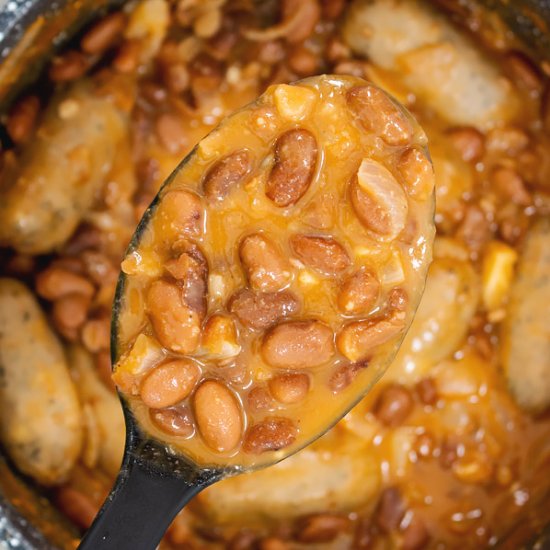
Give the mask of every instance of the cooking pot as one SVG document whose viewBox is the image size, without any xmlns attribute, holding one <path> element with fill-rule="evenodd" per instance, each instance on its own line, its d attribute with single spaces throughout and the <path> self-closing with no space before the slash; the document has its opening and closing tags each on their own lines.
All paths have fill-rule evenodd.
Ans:
<svg viewBox="0 0 550 550">
<path fill-rule="evenodd" d="M 69 41 L 89 21 L 123 0 L 0 0 L 0 113 L 4 110 L 21 89 L 29 86 L 38 75 L 50 55 Z M 0 550 L 63 550 L 77 547 L 79 536 L 77 530 L 51 505 L 44 491 L 27 479 L 23 478 L 5 456 L 0 447 Z M 550 0 L 478 0 L 484 7 L 497 14 L 517 35 L 537 59 L 550 61 Z M 533 537 L 532 526 L 526 522 L 513 531 L 510 537 L 501 544 L 501 548 L 550 549 L 550 522 L 545 528 L 541 523 L 539 533 Z M 538 504 L 547 512 L 547 519 L 550 520 L 550 494 Z M 451 7 L 462 0 L 436 0 Z"/>
</svg>

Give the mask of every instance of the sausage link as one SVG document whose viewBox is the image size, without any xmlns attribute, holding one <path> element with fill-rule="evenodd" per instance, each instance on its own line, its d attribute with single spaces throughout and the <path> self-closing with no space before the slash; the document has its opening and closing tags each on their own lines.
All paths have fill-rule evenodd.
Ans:
<svg viewBox="0 0 550 550">
<path fill-rule="evenodd" d="M 35 298 L 23 284 L 11 279 L 0 279 L 0 384 L 0 440 L 9 455 L 20 470 L 44 485 L 53 485 L 65 480 L 77 460 L 82 444 L 82 418 L 81 409 L 74 385 L 71 381 L 64 352 L 59 341 L 51 329 Z"/>
</svg>

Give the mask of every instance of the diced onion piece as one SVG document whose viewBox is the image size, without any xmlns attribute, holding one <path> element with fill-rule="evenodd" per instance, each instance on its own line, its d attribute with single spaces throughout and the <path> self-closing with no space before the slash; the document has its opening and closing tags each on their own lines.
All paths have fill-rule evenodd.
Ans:
<svg viewBox="0 0 550 550">
<path fill-rule="evenodd" d="M 117 385 L 125 391 L 128 386 L 136 391 L 137 378 L 141 378 L 146 372 L 152 368 L 162 360 L 164 356 L 163 350 L 156 340 L 144 334 L 139 334 L 134 343 L 129 353 L 122 357 L 116 366 L 113 379 Z"/>
<path fill-rule="evenodd" d="M 384 227 L 383 235 L 392 240 L 404 229 L 408 210 L 407 198 L 402 187 L 388 170 L 381 164 L 371 159 L 364 158 L 357 173 L 357 179 L 360 191 L 366 194 L 376 206 L 378 212 L 364 213 L 363 217 L 368 216 L 367 223 L 374 231 L 378 232 L 380 227 Z"/>
</svg>

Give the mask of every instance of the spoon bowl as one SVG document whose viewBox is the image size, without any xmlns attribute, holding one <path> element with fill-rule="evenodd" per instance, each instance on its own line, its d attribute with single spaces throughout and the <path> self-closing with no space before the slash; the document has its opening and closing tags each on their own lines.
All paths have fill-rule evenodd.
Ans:
<svg viewBox="0 0 550 550">
<path fill-rule="evenodd" d="M 422 129 L 402 106 L 371 84 L 354 77 L 324 76 L 271 88 L 255 102 L 232 115 L 195 147 L 166 181 L 138 225 L 124 261 L 114 301 L 111 340 L 112 359 L 127 426 L 125 455 L 115 486 L 80 546 L 82 550 L 107 548 L 148 550 L 155 548 L 174 516 L 198 492 L 223 478 L 275 464 L 313 442 L 339 421 L 369 390 L 391 363 L 411 322 L 422 293 L 433 241 L 433 174 Z M 193 392 L 180 396 L 196 422 L 185 436 L 157 428 L 141 394 L 144 378 L 164 361 L 182 357 L 202 373 Z M 154 284 L 172 292 L 161 308 L 151 305 L 150 294 Z M 213 270 L 233 292 L 212 298 L 206 289 L 214 286 Z M 206 400 L 206 411 L 196 396 L 208 384 L 216 390 Z M 184 311 L 172 328 L 172 303 L 182 300 Z M 190 318 L 202 332 L 198 340 L 194 331 L 181 329 Z M 273 244 L 270 235 L 283 236 L 289 244 Z M 183 220 L 178 200 L 192 213 Z M 172 337 L 175 332 L 186 339 L 184 348 Z M 221 404 L 217 418 L 207 408 Z M 319 211 L 319 196 L 329 199 Z M 287 297 L 284 307 L 277 309 L 282 295 Z M 319 307 L 329 312 L 319 321 Z M 327 225 L 327 211 L 336 227 Z M 229 329 L 239 322 L 239 331 Z"/>
</svg>

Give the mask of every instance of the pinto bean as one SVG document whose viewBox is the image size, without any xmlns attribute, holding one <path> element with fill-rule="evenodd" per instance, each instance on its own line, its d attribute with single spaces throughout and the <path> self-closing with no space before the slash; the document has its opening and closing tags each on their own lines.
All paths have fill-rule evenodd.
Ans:
<svg viewBox="0 0 550 550">
<path fill-rule="evenodd" d="M 82 50 L 89 54 L 100 54 L 114 45 L 122 36 L 122 32 L 126 24 L 126 17 L 124 13 L 120 12 L 115 12 L 105 17 L 88 30 L 81 40 L 80 45 Z"/>
<path fill-rule="evenodd" d="M 159 409 L 172 406 L 186 398 L 192 391 L 200 375 L 200 369 L 196 364 L 186 359 L 175 359 L 159 365 L 149 372 L 142 382 L 140 390 L 140 396 L 143 402 L 149 407 L 155 409 Z"/>
<path fill-rule="evenodd" d="M 36 281 L 36 292 L 43 298 L 50 300 L 57 300 L 65 296 L 72 294 L 76 294 L 91 298 L 95 291 L 94 287 L 91 282 L 85 278 L 66 269 L 52 266 L 38 274 Z"/>
<path fill-rule="evenodd" d="M 249 407 L 251 411 L 256 412 L 270 410 L 274 408 L 274 401 L 270 393 L 266 387 L 262 385 L 257 385 L 252 388 L 248 394 L 247 398 L 247 402 Z"/>
<path fill-rule="evenodd" d="M 300 542 L 307 543 L 320 543 L 333 541 L 339 534 L 346 531 L 350 525 L 349 519 L 340 515 L 325 513 L 321 513 L 306 518 L 301 521 L 298 526 L 298 533 L 297 538 Z"/>
<path fill-rule="evenodd" d="M 389 427 L 395 427 L 401 425 L 411 413 L 414 406 L 414 402 L 411 394 L 408 389 L 403 386 L 395 384 L 391 384 L 384 389 L 376 401 L 373 412 L 380 422 Z"/>
<path fill-rule="evenodd" d="M 361 361 L 367 359 L 377 346 L 384 344 L 401 333 L 404 329 L 405 325 L 404 320 L 397 316 L 387 318 L 363 320 L 350 323 L 345 326 L 338 335 L 336 340 L 339 351 L 348 359 L 353 362 Z"/>
<path fill-rule="evenodd" d="M 402 550 L 419 550 L 426 547 L 430 537 L 429 533 L 425 524 L 417 515 L 414 514 L 407 526 L 402 530 Z"/>
<path fill-rule="evenodd" d="M 413 135 L 413 127 L 411 122 L 407 117 L 393 102 L 386 93 L 373 85 L 352 88 L 347 95 L 348 106 L 368 132 L 373 132 L 380 137 L 389 145 L 405 145 L 410 141 Z"/>
<path fill-rule="evenodd" d="M 420 149 L 412 148 L 406 150 L 400 158 L 398 165 L 398 171 L 402 178 L 409 196 L 420 199 L 425 199 L 433 192 L 435 184 L 435 178 L 433 166 L 425 154 Z"/>
<path fill-rule="evenodd" d="M 37 96 L 30 95 L 19 100 L 10 111 L 6 124 L 7 132 L 14 143 L 19 144 L 24 142 L 30 137 L 35 125 L 36 120 L 40 109 L 40 102 Z"/>
<path fill-rule="evenodd" d="M 253 289 L 270 292 L 279 290 L 290 282 L 292 275 L 290 265 L 284 257 L 278 247 L 265 235 L 259 233 L 255 233 L 244 238 L 241 243 L 239 251 L 242 264 L 245 270 L 250 284 Z"/>
<path fill-rule="evenodd" d="M 88 69 L 89 65 L 88 61 L 84 55 L 78 51 L 70 50 L 64 54 L 53 59 L 50 66 L 49 73 L 50 79 L 55 82 L 66 82 L 75 80 L 83 76 Z"/>
<path fill-rule="evenodd" d="M 158 207 L 155 215 L 167 229 L 178 234 L 196 236 L 201 234 L 203 229 L 204 212 L 201 200 L 197 195 L 191 192 L 183 190 L 175 190 L 167 192 Z"/>
<path fill-rule="evenodd" d="M 156 335 L 162 345 L 172 351 L 182 353 L 190 353 L 195 350 L 199 342 L 200 334 L 200 315 L 184 301 L 182 288 L 172 283 L 162 280 L 156 280 L 152 284 L 147 294 L 146 300 L 147 304 L 147 311 Z"/>
<path fill-rule="evenodd" d="M 476 162 L 480 160 L 484 153 L 484 136 L 480 131 L 473 127 L 460 127 L 452 129 L 448 133 L 448 135 L 454 148 L 459 152 L 463 160 L 467 162 Z"/>
<path fill-rule="evenodd" d="M 233 296 L 229 302 L 229 311 L 235 314 L 242 323 L 249 328 L 258 329 L 265 329 L 284 318 L 297 313 L 300 308 L 300 303 L 297 297 L 291 292 L 286 290 L 277 292 L 263 293 L 252 291 L 247 289 L 243 289 Z"/>
<path fill-rule="evenodd" d="M 514 169 L 502 166 L 496 168 L 491 175 L 491 182 L 494 187 L 507 198 L 516 204 L 522 206 L 529 206 L 532 202 L 531 197 L 525 186 L 525 184 L 521 176 Z"/>
<path fill-rule="evenodd" d="M 402 498 L 401 493 L 397 487 L 390 487 L 383 490 L 375 514 L 375 519 L 377 524 L 383 531 L 388 533 L 397 529 L 399 526 L 405 514 L 405 506 Z"/>
<path fill-rule="evenodd" d="M 211 201 L 221 201 L 227 197 L 234 188 L 242 182 L 250 172 L 252 168 L 252 158 L 250 152 L 245 149 L 241 149 L 217 161 L 209 170 L 204 177 L 203 186 L 206 198 Z"/>
<path fill-rule="evenodd" d="M 108 349 L 110 344 L 110 317 L 104 317 L 97 319 L 91 319 L 86 322 L 82 328 L 81 337 L 83 343 L 88 350 L 94 352 L 99 352 L 97 351 Z"/>
<path fill-rule="evenodd" d="M 223 383 L 213 380 L 207 380 L 200 385 L 195 394 L 194 401 L 195 414 L 198 427 L 201 434 L 207 445 L 218 452 L 227 452 L 233 450 L 239 443 L 242 432 L 242 414 L 240 405 L 232 393 Z"/>
<path fill-rule="evenodd" d="M 317 0 L 302 0 L 298 2 L 294 0 L 283 0 L 281 12 L 282 20 L 286 22 L 291 18 L 293 22 L 289 31 L 285 33 L 286 40 L 290 43 L 301 42 L 310 36 L 313 32 L 320 18 L 321 11 Z"/>
<path fill-rule="evenodd" d="M 266 362 L 273 367 L 284 368 L 308 368 L 320 365 L 330 360 L 334 354 L 333 335 L 331 328 L 316 320 L 284 322 L 269 330 L 263 339 L 261 351 Z"/>
<path fill-rule="evenodd" d="M 437 388 L 435 382 L 432 378 L 423 378 L 416 384 L 415 388 L 418 395 L 422 403 L 429 405 L 434 405 L 437 401 L 438 397 Z"/>
<path fill-rule="evenodd" d="M 276 376 L 270 380 L 268 384 L 270 392 L 277 401 L 286 404 L 292 404 L 302 401 L 308 393 L 310 384 L 309 376 L 306 374 L 291 374 L 289 373 Z"/>
<path fill-rule="evenodd" d="M 337 298 L 338 306 L 340 310 L 347 314 L 368 313 L 373 309 L 379 297 L 380 291 L 380 284 L 373 272 L 365 268 L 362 268 L 349 277 L 343 284 Z"/>
<path fill-rule="evenodd" d="M 150 415 L 151 421 L 161 430 L 171 435 L 183 437 L 188 437 L 193 434 L 194 428 L 189 407 L 182 405 L 163 409 L 150 409 Z"/>
<path fill-rule="evenodd" d="M 77 329 L 85 322 L 90 304 L 90 298 L 81 294 L 69 294 L 55 301 L 52 310 L 52 321 L 57 328 L 64 329 Z"/>
<path fill-rule="evenodd" d="M 368 361 L 363 361 L 363 362 L 347 364 L 339 367 L 329 380 L 329 387 L 333 393 L 338 393 L 342 391 L 350 385 L 364 368 L 368 367 Z"/>
<path fill-rule="evenodd" d="M 275 146 L 275 161 L 273 167 L 266 183 L 266 196 L 278 206 L 283 207 L 294 205 L 307 191 L 312 181 L 317 160 L 317 144 L 314 136 L 308 131 L 304 129 L 290 130 L 279 137 Z"/>
<path fill-rule="evenodd" d="M 351 259 L 343 246 L 337 240 L 332 237 L 300 235 L 294 235 L 290 240 L 291 247 L 295 255 L 307 266 L 317 270 L 327 275 L 336 275 L 346 270 L 351 264 Z"/>
<path fill-rule="evenodd" d="M 368 229 L 389 239 L 395 239 L 400 232 L 405 228 L 407 218 L 408 206 L 406 195 L 402 187 L 388 170 L 381 164 L 370 159 L 363 159 L 356 176 L 352 180 L 350 186 L 350 196 L 353 208 L 361 223 Z"/>
<path fill-rule="evenodd" d="M 248 453 L 253 454 L 260 454 L 267 451 L 275 451 L 287 447 L 293 443 L 296 438 L 297 430 L 291 419 L 280 417 L 269 417 L 259 423 L 254 425 L 247 431 L 243 445 L 243 450 Z"/>
<path fill-rule="evenodd" d="M 169 153 L 174 154 L 182 153 L 187 144 L 187 136 L 181 117 L 175 113 L 162 113 L 157 119 L 155 125 L 155 131 L 161 144 Z"/>
</svg>

